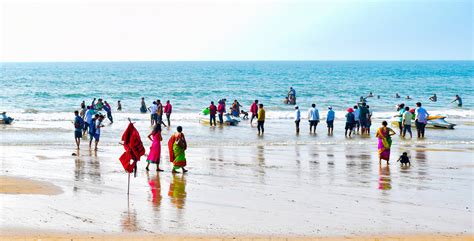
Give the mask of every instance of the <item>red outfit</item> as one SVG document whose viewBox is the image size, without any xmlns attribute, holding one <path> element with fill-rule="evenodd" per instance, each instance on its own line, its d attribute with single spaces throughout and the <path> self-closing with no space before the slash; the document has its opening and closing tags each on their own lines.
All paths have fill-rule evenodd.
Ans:
<svg viewBox="0 0 474 241">
<path fill-rule="evenodd" d="M 225 113 L 225 105 L 221 103 L 219 103 L 217 109 L 217 111 L 221 114 Z"/>
<path fill-rule="evenodd" d="M 210 114 L 211 115 L 216 115 L 217 111 L 217 107 L 213 104 L 212 105 L 211 104 L 209 108 Z"/>
<path fill-rule="evenodd" d="M 167 103 L 164 108 L 164 113 L 169 114 L 171 114 L 172 110 L 172 108 L 171 104 Z"/>
<path fill-rule="evenodd" d="M 250 112 L 255 115 L 257 115 L 258 109 L 257 104 L 255 102 L 251 105 L 250 110 Z"/>
</svg>

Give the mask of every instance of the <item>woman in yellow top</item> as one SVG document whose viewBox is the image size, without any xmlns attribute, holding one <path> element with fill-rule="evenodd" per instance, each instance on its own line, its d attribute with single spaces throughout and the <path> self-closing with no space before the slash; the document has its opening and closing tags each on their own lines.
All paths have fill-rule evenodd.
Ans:
<svg viewBox="0 0 474 241">
<path fill-rule="evenodd" d="M 265 111 L 263 107 L 263 104 L 259 104 L 259 106 L 257 118 L 257 123 L 258 121 L 257 127 L 258 131 L 258 135 L 260 135 L 260 132 L 263 136 L 264 131 L 265 113 Z"/>
</svg>

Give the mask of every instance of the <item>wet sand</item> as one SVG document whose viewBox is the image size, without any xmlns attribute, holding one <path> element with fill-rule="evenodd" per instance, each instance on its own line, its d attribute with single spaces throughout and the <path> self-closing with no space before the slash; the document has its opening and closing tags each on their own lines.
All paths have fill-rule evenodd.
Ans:
<svg viewBox="0 0 474 241">
<path fill-rule="evenodd" d="M 377 237 L 392 240 L 398 237 L 440 239 L 462 235 L 462 239 L 472 239 L 473 229 L 473 158 L 471 144 L 451 146 L 396 143 L 392 148 L 392 158 L 407 150 L 412 158 L 412 167 L 402 167 L 394 161 L 389 165 L 378 165 L 376 149 L 362 145 L 277 145 L 201 147 L 190 148 L 187 154 L 190 173 L 171 175 L 165 147 L 161 166 L 167 172 L 144 171 L 145 161 L 140 163 L 137 178 L 132 178 L 130 196 L 127 196 L 127 177 L 118 160 L 123 150 L 119 145 L 104 146 L 97 152 L 82 149 L 77 156 L 71 156 L 75 149 L 65 146 L 1 146 L 2 175 L 52 183 L 62 189 L 63 193 L 56 195 L 20 195 L 0 194 L 1 209 L 0 228 L 3 238 L 33 238 L 39 233 L 42 239 L 68 237 L 110 239 L 117 237 L 129 239 L 180 238 L 264 238 L 288 237 L 299 238 Z M 31 235 L 20 230 L 33 230 Z"/>
<path fill-rule="evenodd" d="M 62 190 L 58 187 L 50 183 L 42 181 L 32 180 L 24 178 L 19 178 L 7 176 L 0 176 L 0 194 L 29 194 L 50 195 L 54 195 L 62 193 Z"/>
</svg>

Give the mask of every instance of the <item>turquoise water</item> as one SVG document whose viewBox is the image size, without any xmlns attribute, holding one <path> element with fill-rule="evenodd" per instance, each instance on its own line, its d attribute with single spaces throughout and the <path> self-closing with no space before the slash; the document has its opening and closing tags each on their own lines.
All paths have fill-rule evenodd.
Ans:
<svg viewBox="0 0 474 241">
<path fill-rule="evenodd" d="M 288 111 L 293 107 L 284 105 L 282 101 L 289 87 L 293 86 L 297 90 L 298 104 L 305 107 L 314 102 L 321 108 L 331 105 L 339 109 L 344 109 L 358 101 L 359 97 L 371 91 L 381 99 L 369 98 L 369 104 L 373 110 L 379 112 L 392 111 L 395 104 L 406 100 L 392 98 L 397 91 L 402 97 L 409 95 L 414 99 L 407 104 L 412 105 L 417 101 L 421 101 L 430 108 L 446 111 L 456 111 L 455 105 L 449 103 L 457 93 L 462 96 L 464 103 L 464 110 L 470 110 L 473 106 L 473 79 L 474 68 L 473 61 L 453 61 L 449 62 L 429 61 L 392 62 L 388 61 L 366 62 L 309 62 L 94 62 L 72 63 L 1 63 L 0 85 L 3 91 L 0 97 L 0 109 L 12 112 L 67 112 L 77 109 L 82 99 L 89 103 L 93 97 L 107 99 L 114 107 L 118 99 L 122 101 L 124 112 L 139 112 L 140 97 L 146 97 L 147 104 L 151 104 L 152 99 L 171 100 L 176 112 L 197 112 L 213 100 L 224 98 L 229 100 L 238 99 L 247 109 L 253 99 L 259 99 L 269 110 Z M 438 103 L 428 103 L 428 98 L 432 93 L 438 94 Z"/>
</svg>

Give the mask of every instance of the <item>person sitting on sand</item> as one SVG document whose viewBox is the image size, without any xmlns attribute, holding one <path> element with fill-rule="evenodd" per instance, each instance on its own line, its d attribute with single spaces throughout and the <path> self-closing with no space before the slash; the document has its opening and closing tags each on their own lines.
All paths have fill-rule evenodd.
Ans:
<svg viewBox="0 0 474 241">
<path fill-rule="evenodd" d="M 402 166 L 406 165 L 405 166 L 411 165 L 410 160 L 407 154 L 407 152 L 403 152 L 403 153 L 399 158 L 397 161 L 398 162 L 400 162 Z"/>
<path fill-rule="evenodd" d="M 437 96 L 434 92 L 433 96 L 429 97 L 429 100 L 433 102 L 436 102 L 437 100 Z"/>
<path fill-rule="evenodd" d="M 188 171 L 184 168 L 187 164 L 186 155 L 185 157 L 185 152 L 187 148 L 187 143 L 184 135 L 182 132 L 183 128 L 180 126 L 177 127 L 177 132 L 176 132 L 172 135 L 171 136 L 168 142 L 168 147 L 170 160 L 173 164 L 172 174 L 173 173 L 179 173 L 178 170 L 182 168 L 184 174 Z"/>
<path fill-rule="evenodd" d="M 392 141 L 391 136 L 397 134 L 390 128 L 386 126 L 388 125 L 387 121 L 383 121 L 382 123 L 382 127 L 379 128 L 376 134 L 376 137 L 378 137 L 378 148 L 379 160 L 379 164 L 381 164 L 381 159 L 386 160 L 387 164 L 389 164 L 390 154 L 390 150 L 392 143 Z"/>
</svg>

